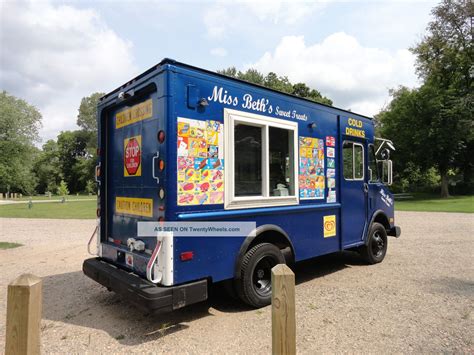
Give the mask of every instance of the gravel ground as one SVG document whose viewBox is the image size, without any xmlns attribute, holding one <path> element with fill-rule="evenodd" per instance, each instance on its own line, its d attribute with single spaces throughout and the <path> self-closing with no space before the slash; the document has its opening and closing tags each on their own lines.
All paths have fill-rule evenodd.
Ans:
<svg viewBox="0 0 474 355">
<path fill-rule="evenodd" d="M 336 352 L 377 353 L 415 353 L 474 352 L 473 302 L 474 298 L 474 214 L 399 212 L 395 218 L 402 229 L 402 238 L 396 239 L 390 238 L 388 253 L 383 263 L 372 266 L 363 265 L 354 253 L 336 254 L 305 262 L 295 267 L 296 275 L 297 348 L 299 353 L 332 353 Z M 7 284 L 22 273 L 30 272 L 44 278 L 44 303 L 42 329 L 42 349 L 44 353 L 95 353 L 99 352 L 128 353 L 269 353 L 271 349 L 271 308 L 252 310 L 228 298 L 218 289 L 214 289 L 209 301 L 173 313 L 156 316 L 145 315 L 129 304 L 85 277 L 81 270 L 82 261 L 87 257 L 85 246 L 94 228 L 94 220 L 0 219 L 0 241 L 20 242 L 26 246 L 0 252 L 0 320 L 0 349 L 4 350 L 6 299 Z"/>
</svg>

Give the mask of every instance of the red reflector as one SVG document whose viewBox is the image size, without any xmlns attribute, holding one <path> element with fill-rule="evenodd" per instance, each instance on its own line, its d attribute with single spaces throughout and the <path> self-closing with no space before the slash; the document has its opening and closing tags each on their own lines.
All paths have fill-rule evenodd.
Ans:
<svg viewBox="0 0 474 355">
<path fill-rule="evenodd" d="M 158 219 L 159 222 L 164 222 L 165 220 L 166 219 L 162 216 L 161 215 Z"/>
<path fill-rule="evenodd" d="M 165 167 L 165 163 L 163 159 L 162 161 L 160 158 L 159 163 L 159 170 L 162 171 L 163 171 Z"/>
<path fill-rule="evenodd" d="M 98 209 L 97 207 L 96 213 L 97 217 L 100 217 L 101 212 L 99 207 Z"/>
<path fill-rule="evenodd" d="M 121 241 L 116 239 L 114 240 L 114 244 L 119 245 L 121 244 Z"/>
<path fill-rule="evenodd" d="M 165 207 L 164 206 L 160 206 L 159 209 L 160 211 L 164 211 L 165 209 Z"/>
<path fill-rule="evenodd" d="M 158 139 L 159 143 L 163 143 L 165 140 L 165 132 L 161 130 L 162 131 L 159 131 L 158 135 Z"/>
<path fill-rule="evenodd" d="M 194 255 L 193 251 L 188 251 L 186 252 L 182 252 L 180 255 L 181 262 L 182 261 L 187 261 L 193 259 Z"/>
</svg>

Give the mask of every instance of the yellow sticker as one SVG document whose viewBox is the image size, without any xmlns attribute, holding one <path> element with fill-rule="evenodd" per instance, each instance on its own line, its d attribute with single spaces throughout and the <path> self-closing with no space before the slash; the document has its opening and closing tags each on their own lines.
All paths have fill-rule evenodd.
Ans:
<svg viewBox="0 0 474 355">
<path fill-rule="evenodd" d="M 153 108 L 152 99 L 148 99 L 148 100 L 124 110 L 116 114 L 116 127 L 117 129 L 152 117 L 153 113 Z"/>
<path fill-rule="evenodd" d="M 141 135 L 137 135 L 139 136 L 129 137 L 124 139 L 124 176 L 128 177 L 129 176 L 141 176 Z"/>
<path fill-rule="evenodd" d="M 336 216 L 334 215 L 327 215 L 329 216 L 324 216 L 323 224 L 324 234 L 324 238 L 332 237 L 336 236 Z"/>
<path fill-rule="evenodd" d="M 153 217 L 153 199 L 140 198 L 120 197 L 116 197 L 115 210 L 116 213 L 132 215 L 148 217 Z"/>
</svg>

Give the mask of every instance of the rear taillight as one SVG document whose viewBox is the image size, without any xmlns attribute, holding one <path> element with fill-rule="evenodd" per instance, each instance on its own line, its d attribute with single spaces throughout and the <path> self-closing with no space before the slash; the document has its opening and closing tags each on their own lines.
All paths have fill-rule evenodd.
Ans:
<svg viewBox="0 0 474 355">
<path fill-rule="evenodd" d="M 157 138 L 160 144 L 161 142 L 161 144 L 164 143 L 165 139 L 165 132 L 162 130 L 158 132 Z"/>
<path fill-rule="evenodd" d="M 160 159 L 159 162 L 159 170 L 162 171 L 163 171 L 165 167 L 165 163 L 164 160 Z"/>
<path fill-rule="evenodd" d="M 188 261 L 193 259 L 194 255 L 193 251 L 192 251 L 181 252 L 180 257 L 181 261 Z"/>
</svg>

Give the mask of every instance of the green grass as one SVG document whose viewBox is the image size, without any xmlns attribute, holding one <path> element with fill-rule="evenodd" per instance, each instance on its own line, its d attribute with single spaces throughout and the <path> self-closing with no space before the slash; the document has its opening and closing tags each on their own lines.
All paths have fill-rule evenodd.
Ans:
<svg viewBox="0 0 474 355">
<path fill-rule="evenodd" d="M 96 217 L 96 210 L 97 202 L 95 201 L 84 201 L 60 203 L 59 202 L 43 203 L 33 203 L 33 207 L 29 209 L 27 204 L 16 204 L 0 205 L 0 217 L 19 218 L 40 218 L 63 219 L 92 219 Z"/>
<path fill-rule="evenodd" d="M 63 196 L 56 195 L 52 195 L 50 199 L 48 196 L 42 195 L 37 195 L 35 196 L 24 196 L 20 198 L 15 199 L 11 198 L 8 200 L 17 201 L 23 201 L 27 202 L 31 199 L 32 201 L 39 200 L 61 200 Z M 96 198 L 96 195 L 90 195 L 92 196 L 86 195 L 68 195 L 67 197 L 66 195 L 66 200 L 77 200 L 88 199 L 92 199 Z"/>
<path fill-rule="evenodd" d="M 22 244 L 10 242 L 0 242 L 0 250 L 5 249 L 10 249 L 22 246 Z"/>
<path fill-rule="evenodd" d="M 399 211 L 415 211 L 438 212 L 453 212 L 474 213 L 474 196 L 454 196 L 446 199 L 442 199 L 437 196 L 422 194 L 414 194 L 414 198 L 410 200 L 395 201 L 395 209 Z"/>
</svg>

